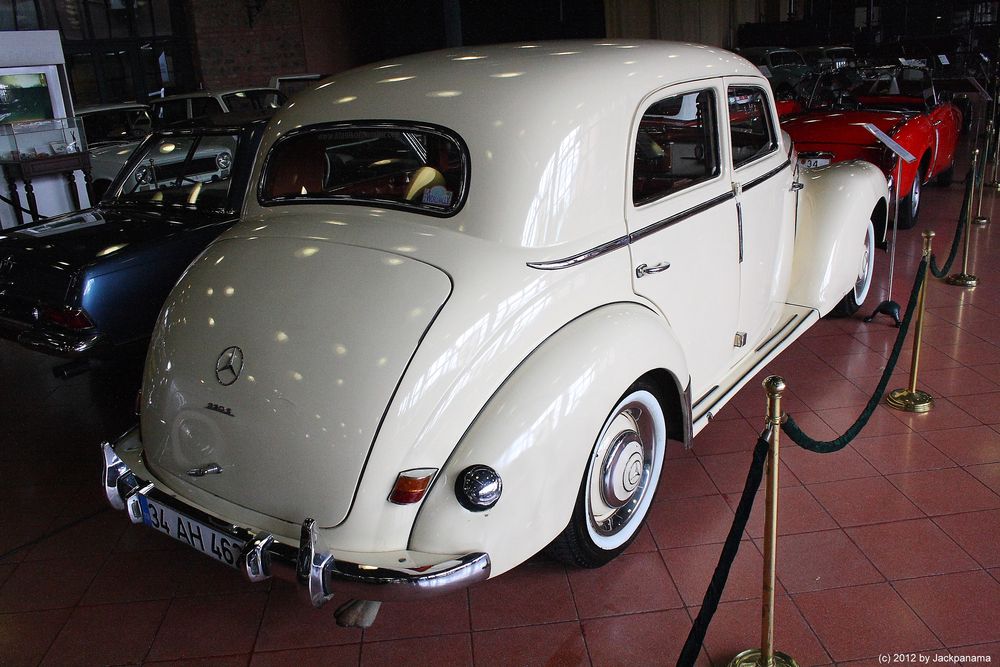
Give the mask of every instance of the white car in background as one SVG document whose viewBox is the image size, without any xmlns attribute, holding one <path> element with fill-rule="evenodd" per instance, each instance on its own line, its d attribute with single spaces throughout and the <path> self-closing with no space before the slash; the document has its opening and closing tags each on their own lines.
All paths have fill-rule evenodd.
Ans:
<svg viewBox="0 0 1000 667">
<path fill-rule="evenodd" d="M 285 103 L 287 96 L 279 90 L 272 88 L 238 88 L 218 91 L 201 91 L 192 93 L 173 95 L 151 101 L 150 105 L 154 126 L 159 127 L 168 126 L 199 118 L 204 118 L 227 113 L 242 113 L 258 116 L 265 113 L 271 113 Z"/>
<path fill-rule="evenodd" d="M 625 550 L 646 517 L 661 475 L 668 437 L 688 444 L 740 387 L 823 315 L 856 311 L 871 282 L 875 223 L 885 222 L 886 181 L 878 167 L 859 160 L 801 172 L 788 137 L 779 131 L 770 86 L 751 63 L 719 48 L 667 42 L 546 43 L 464 48 L 406 57 L 346 72 L 302 94 L 273 117 L 261 145 L 243 218 L 194 261 L 166 301 L 150 346 L 140 404 L 140 426 L 104 448 L 106 493 L 116 508 L 257 580 L 285 571 L 307 588 L 316 606 L 337 594 L 368 601 L 442 594 L 503 573 L 544 549 L 573 564 L 599 567 Z"/>
<path fill-rule="evenodd" d="M 138 146 L 142 139 L 151 132 L 152 124 L 149 105 L 133 102 L 126 102 L 80 107 L 76 113 L 82 122 L 91 159 L 91 175 L 95 199 L 100 199 L 129 157 Z"/>
</svg>

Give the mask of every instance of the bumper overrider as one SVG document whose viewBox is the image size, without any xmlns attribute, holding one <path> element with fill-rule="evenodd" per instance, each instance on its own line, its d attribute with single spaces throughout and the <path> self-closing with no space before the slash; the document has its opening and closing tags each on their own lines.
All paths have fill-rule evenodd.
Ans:
<svg viewBox="0 0 1000 667">
<path fill-rule="evenodd" d="M 440 595 L 464 588 L 490 577 L 490 559 L 488 554 L 480 552 L 450 556 L 411 553 L 421 562 L 434 564 L 411 568 L 346 561 L 318 547 L 318 529 L 313 518 L 303 520 L 297 547 L 279 541 L 271 534 L 228 523 L 208 514 L 157 488 L 155 484 L 136 475 L 115 452 L 115 445 L 105 442 L 102 446 L 104 461 L 103 483 L 108 501 L 116 509 L 125 510 L 133 523 L 144 523 L 140 496 L 193 519 L 245 544 L 235 562 L 236 568 L 252 582 L 263 581 L 273 576 L 294 581 L 301 585 L 315 607 L 321 606 L 336 594 L 359 600 L 406 600 Z M 372 553 L 374 563 L 382 560 Z"/>
</svg>

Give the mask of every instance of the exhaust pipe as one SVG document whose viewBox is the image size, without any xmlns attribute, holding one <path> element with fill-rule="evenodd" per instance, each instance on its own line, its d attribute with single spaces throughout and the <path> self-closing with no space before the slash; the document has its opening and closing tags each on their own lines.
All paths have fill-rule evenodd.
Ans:
<svg viewBox="0 0 1000 667">
<path fill-rule="evenodd" d="M 53 375 L 57 378 L 65 380 L 84 373 L 90 370 L 90 359 L 79 359 L 63 364 L 61 364 L 52 368 Z"/>
</svg>

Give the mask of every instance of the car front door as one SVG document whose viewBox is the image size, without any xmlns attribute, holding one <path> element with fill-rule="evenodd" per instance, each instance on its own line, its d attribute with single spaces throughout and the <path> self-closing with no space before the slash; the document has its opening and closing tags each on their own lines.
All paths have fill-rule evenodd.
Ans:
<svg viewBox="0 0 1000 667">
<path fill-rule="evenodd" d="M 936 95 L 932 92 L 928 101 L 931 106 L 929 116 L 934 132 L 935 145 L 933 174 L 938 174 L 949 169 L 954 164 L 959 134 L 962 123 L 961 114 L 952 103 L 939 101 Z"/>
<path fill-rule="evenodd" d="M 759 345 L 773 328 L 781 312 L 788 287 L 793 248 L 795 195 L 791 188 L 792 166 L 787 155 L 781 148 L 768 92 L 753 78 L 727 78 L 728 124 L 729 154 L 732 160 L 733 188 L 736 195 L 740 282 L 739 318 L 735 342 L 737 358 L 741 358 Z"/>
<path fill-rule="evenodd" d="M 665 316 L 687 357 L 691 379 L 691 392 L 695 402 L 715 386 L 731 366 L 739 306 L 739 244 L 735 200 L 722 133 L 726 94 L 719 78 L 672 86 L 648 97 L 639 108 L 631 133 L 632 167 L 629 171 L 631 190 L 626 202 L 627 227 L 630 234 L 634 292 L 649 299 Z"/>
</svg>

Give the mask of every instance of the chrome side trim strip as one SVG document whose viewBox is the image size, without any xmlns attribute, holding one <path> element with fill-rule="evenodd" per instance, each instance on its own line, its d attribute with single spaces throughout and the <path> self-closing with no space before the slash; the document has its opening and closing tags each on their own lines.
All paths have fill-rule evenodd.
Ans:
<svg viewBox="0 0 1000 667">
<path fill-rule="evenodd" d="M 712 393 L 719 389 L 719 385 L 715 385 L 698 399 L 695 402 L 692 407 L 692 411 L 696 410 L 706 399 L 710 397 Z"/>
<path fill-rule="evenodd" d="M 759 354 L 759 361 L 750 367 L 741 375 L 725 387 L 716 386 L 703 396 L 694 407 L 695 413 L 694 418 L 696 422 L 711 411 L 736 387 L 742 386 L 762 368 L 764 364 L 781 344 L 785 340 L 806 320 L 813 310 L 793 314 L 787 321 L 776 330 L 775 334 L 768 338 L 766 343 L 755 349 L 755 354 Z M 710 404 L 702 411 L 697 410 L 708 397 L 712 399 Z"/>
<path fill-rule="evenodd" d="M 750 181 L 742 186 L 742 190 L 746 191 L 766 181 L 776 175 L 780 173 L 786 168 L 791 165 L 790 159 L 787 159 L 783 164 L 760 176 Z"/>
<path fill-rule="evenodd" d="M 679 213 L 657 222 L 651 224 L 628 235 L 629 243 L 633 243 L 655 233 L 659 232 L 688 218 L 703 212 L 736 197 L 732 190 L 715 197 Z"/>
<path fill-rule="evenodd" d="M 734 192 L 727 192 L 672 216 L 653 223 L 639 230 L 571 256 L 554 260 L 527 263 L 528 267 L 541 270 L 555 270 L 567 268 L 595 258 L 628 245 L 673 225 L 735 197 Z"/>
<path fill-rule="evenodd" d="M 783 333 L 788 326 L 799 316 L 793 315 L 782 325 L 777 329 L 773 335 L 761 343 L 753 352 L 759 352 L 769 345 L 774 340 Z"/>
<path fill-rule="evenodd" d="M 539 262 L 531 262 L 527 263 L 528 267 L 541 270 L 556 270 L 570 267 L 597 257 L 629 244 L 629 236 L 623 236 L 572 256 L 555 260 Z"/>
</svg>

